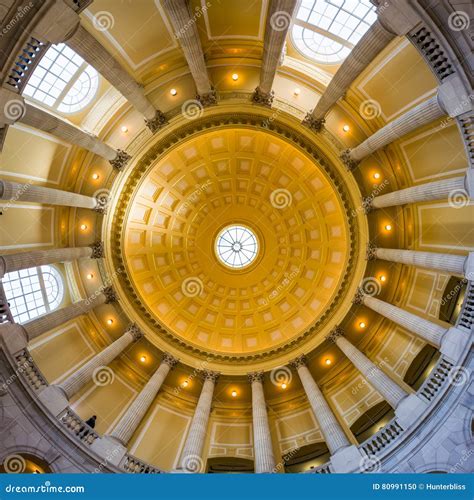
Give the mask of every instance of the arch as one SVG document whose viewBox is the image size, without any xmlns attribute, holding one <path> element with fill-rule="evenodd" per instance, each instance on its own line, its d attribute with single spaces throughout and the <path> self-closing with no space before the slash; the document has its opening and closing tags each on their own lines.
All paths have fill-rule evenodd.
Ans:
<svg viewBox="0 0 474 500">
<path fill-rule="evenodd" d="M 359 443 L 362 443 L 377 432 L 389 422 L 394 416 L 394 412 L 391 406 L 386 401 L 382 401 L 372 407 L 362 415 L 351 425 L 350 430 Z"/>
<path fill-rule="evenodd" d="M 24 323 L 58 308 L 64 300 L 64 282 L 61 274 L 55 266 L 45 265 L 44 266 L 34 267 L 8 273 L 3 277 L 2 283 L 12 316 L 17 323 Z"/>
</svg>

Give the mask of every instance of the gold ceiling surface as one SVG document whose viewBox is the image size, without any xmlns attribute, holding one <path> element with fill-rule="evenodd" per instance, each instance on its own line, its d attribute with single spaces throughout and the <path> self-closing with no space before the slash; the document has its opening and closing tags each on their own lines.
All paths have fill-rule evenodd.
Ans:
<svg viewBox="0 0 474 500">
<path fill-rule="evenodd" d="M 259 128 L 225 127 L 208 129 L 182 140 L 151 162 L 129 195 L 122 213 L 120 260 L 126 271 L 126 279 L 146 318 L 185 345 L 201 352 L 226 356 L 251 356 L 287 345 L 299 337 L 328 313 L 341 289 L 353 249 L 348 209 L 329 174 L 316 160 L 286 139 Z M 228 268 L 217 259 L 215 248 L 216 238 L 222 229 L 231 224 L 243 225 L 255 233 L 259 246 L 258 256 L 248 267 L 238 270 Z"/>
</svg>

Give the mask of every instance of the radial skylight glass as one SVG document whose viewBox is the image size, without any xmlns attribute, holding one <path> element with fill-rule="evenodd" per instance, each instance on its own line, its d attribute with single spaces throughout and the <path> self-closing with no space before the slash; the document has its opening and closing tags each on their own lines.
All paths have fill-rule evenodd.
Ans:
<svg viewBox="0 0 474 500">
<path fill-rule="evenodd" d="M 292 30 L 292 40 L 298 50 L 304 55 L 320 63 L 335 64 L 342 62 L 352 49 L 377 18 L 375 8 L 369 0 L 302 0 L 295 19 Z"/>
<path fill-rule="evenodd" d="M 216 252 L 219 259 L 226 266 L 236 269 L 244 268 L 250 265 L 256 258 L 258 251 L 258 241 L 256 235 L 249 229 L 243 226 L 237 225 L 225 227 L 219 234 L 216 241 Z"/>
</svg>

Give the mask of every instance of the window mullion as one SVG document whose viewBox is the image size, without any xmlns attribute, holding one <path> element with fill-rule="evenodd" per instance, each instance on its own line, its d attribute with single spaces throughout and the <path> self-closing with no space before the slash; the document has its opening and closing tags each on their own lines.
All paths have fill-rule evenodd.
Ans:
<svg viewBox="0 0 474 500">
<path fill-rule="evenodd" d="M 38 267 L 37 270 L 39 280 L 40 284 L 40 289 L 42 294 L 44 305 L 46 309 L 47 312 L 50 312 L 50 310 L 48 298 L 46 293 L 44 279 L 42 271 L 40 267 Z"/>
<path fill-rule="evenodd" d="M 54 109 L 57 109 L 64 99 L 67 94 L 71 89 L 77 80 L 84 70 L 88 67 L 88 64 L 85 60 L 78 68 L 66 85 L 56 100 L 54 105 Z"/>
<path fill-rule="evenodd" d="M 295 18 L 294 24 L 315 32 L 332 40 L 338 43 L 351 50 L 353 49 L 354 45 L 343 38 L 319 27 L 307 22 Z"/>
</svg>

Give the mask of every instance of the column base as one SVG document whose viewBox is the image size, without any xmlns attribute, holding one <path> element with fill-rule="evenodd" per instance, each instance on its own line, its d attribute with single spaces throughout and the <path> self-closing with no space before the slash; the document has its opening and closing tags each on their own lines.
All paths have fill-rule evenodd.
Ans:
<svg viewBox="0 0 474 500">
<path fill-rule="evenodd" d="M 118 467 L 123 458 L 127 452 L 127 448 L 121 443 L 116 439 L 110 436 L 106 435 L 94 441 L 91 446 L 91 450 L 95 452 L 98 456 L 104 459 L 105 465 L 111 464 Z"/>
<path fill-rule="evenodd" d="M 54 385 L 50 385 L 44 389 L 40 394 L 39 392 L 38 398 L 43 405 L 56 417 L 57 417 L 69 406 L 69 402 L 63 390 L 59 387 Z"/>
<path fill-rule="evenodd" d="M 419 421 L 419 417 L 424 413 L 428 405 L 427 403 L 422 400 L 415 394 L 410 394 L 401 401 L 397 407 L 395 411 L 395 415 L 399 423 L 404 430 L 408 429 L 411 426 Z"/>
<path fill-rule="evenodd" d="M 472 341 L 472 334 L 469 332 L 456 327 L 452 327 L 442 336 L 440 351 L 442 355 L 455 365 L 457 365 L 462 358 L 466 353 Z"/>
<path fill-rule="evenodd" d="M 339 450 L 331 456 L 330 461 L 333 469 L 335 473 L 344 473 L 361 472 L 361 468 L 363 460 L 363 456 L 359 449 L 354 445 L 350 445 Z"/>
<path fill-rule="evenodd" d="M 26 332 L 22 326 L 18 324 L 6 323 L 0 325 L 0 338 L 2 343 L 7 351 L 12 355 L 14 355 L 23 350 L 27 348 L 28 340 Z"/>
</svg>

